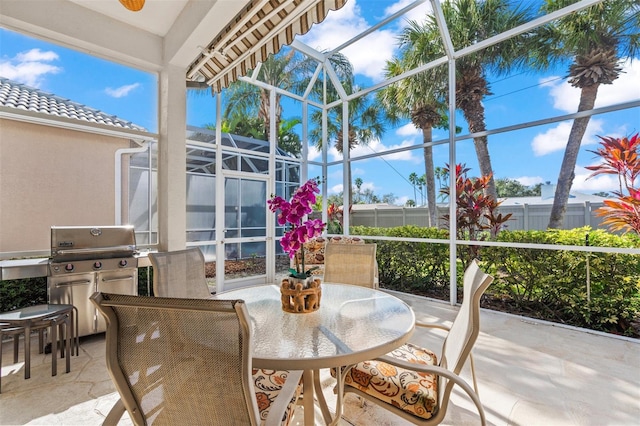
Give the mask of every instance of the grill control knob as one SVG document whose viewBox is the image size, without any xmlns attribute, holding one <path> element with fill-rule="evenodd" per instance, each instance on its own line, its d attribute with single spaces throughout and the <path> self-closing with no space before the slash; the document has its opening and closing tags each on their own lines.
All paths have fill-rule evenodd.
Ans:
<svg viewBox="0 0 640 426">
<path fill-rule="evenodd" d="M 64 268 L 66 272 L 72 272 L 75 268 L 73 264 L 69 263 L 70 264 L 66 264 Z"/>
<path fill-rule="evenodd" d="M 126 267 L 128 265 L 128 261 L 125 259 L 123 259 L 119 261 L 119 266 L 122 267 Z"/>
<path fill-rule="evenodd" d="M 102 262 L 98 261 L 96 261 L 95 263 L 94 261 L 93 268 L 97 270 L 102 268 Z"/>
</svg>

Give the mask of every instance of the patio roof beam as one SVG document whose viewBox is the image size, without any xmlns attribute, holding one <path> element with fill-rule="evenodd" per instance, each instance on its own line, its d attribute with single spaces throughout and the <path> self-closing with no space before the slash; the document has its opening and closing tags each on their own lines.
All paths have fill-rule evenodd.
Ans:
<svg viewBox="0 0 640 426">
<path fill-rule="evenodd" d="M 351 45 L 354 44 L 361 39 L 374 32 L 385 25 L 393 21 L 407 12 L 413 9 L 421 4 L 426 2 L 428 0 L 416 0 L 415 2 L 408 5 L 389 16 L 384 20 L 369 28 L 365 31 L 350 39 L 346 42 L 332 50 L 330 53 L 331 55 L 342 50 Z"/>
<path fill-rule="evenodd" d="M 444 56 L 437 59 L 394 77 L 358 91 L 346 96 L 346 100 L 352 100 L 358 97 L 360 97 L 384 87 L 388 86 L 396 82 L 414 75 L 424 71 L 447 63 L 448 59 Z M 325 106 L 330 109 L 340 104 L 341 100 L 337 100 Z"/>
<path fill-rule="evenodd" d="M 459 58 L 478 51 L 494 44 L 497 44 L 507 38 L 502 35 L 507 34 L 513 36 L 528 31 L 556 19 L 574 12 L 588 7 L 603 1 L 604 0 L 581 0 L 581 1 L 522 25 L 497 36 L 495 36 L 473 45 L 457 51 L 452 51 L 452 58 Z M 390 85 L 396 82 L 444 64 L 447 62 L 447 57 L 444 56 L 414 69 L 356 92 L 347 96 L 345 100 L 351 100 Z M 338 100 L 325 106 L 329 109 L 339 105 L 342 100 Z"/>
<path fill-rule="evenodd" d="M 333 67 L 330 62 L 326 61 L 324 65 L 324 68 L 331 82 L 334 86 L 340 99 L 347 100 L 348 96 L 342 84 Z"/>
<path fill-rule="evenodd" d="M 278 87 L 273 86 L 259 80 L 254 80 L 248 77 L 240 77 L 239 80 L 247 82 L 259 87 L 269 90 L 274 90 L 278 93 L 299 101 L 302 102 L 307 102 L 310 104 L 319 108 L 323 108 L 325 106 L 315 101 L 308 99 L 304 96 L 301 96 L 288 91 Z"/>
<path fill-rule="evenodd" d="M 534 127 L 570 120 L 612 112 L 640 107 L 640 100 L 627 102 L 593 109 L 584 111 L 557 116 L 499 128 L 461 135 L 456 135 L 453 140 L 457 142 L 474 138 L 509 132 L 526 128 Z M 450 139 L 448 137 L 444 139 L 439 139 L 426 143 L 390 149 L 383 152 L 383 155 L 391 155 L 413 150 L 427 146 L 436 146 L 450 143 Z M 363 160 L 380 156 L 381 152 L 374 152 L 371 154 L 361 155 L 357 157 L 357 160 Z M 338 161 L 328 162 L 326 166 L 332 166 L 341 164 L 343 160 L 336 160 Z M 321 165 L 320 162 L 310 162 L 310 164 Z M 356 159 L 350 159 L 350 161 L 355 161 Z"/>
</svg>

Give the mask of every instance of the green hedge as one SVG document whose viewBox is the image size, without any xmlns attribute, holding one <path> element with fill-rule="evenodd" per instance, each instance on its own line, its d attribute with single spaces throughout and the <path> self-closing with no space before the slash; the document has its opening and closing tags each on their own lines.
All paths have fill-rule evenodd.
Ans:
<svg viewBox="0 0 640 426">
<path fill-rule="evenodd" d="M 506 310 L 537 318 L 608 332 L 638 336 L 637 323 L 640 313 L 640 256 L 610 253 L 591 253 L 559 250 L 528 249 L 509 247 L 481 247 L 480 258 L 483 268 L 495 278 L 484 299 L 485 306 L 493 307 L 500 305 Z M 381 285 L 385 288 L 416 294 L 442 295 L 448 301 L 449 287 L 449 249 L 447 244 L 377 240 L 377 256 Z M 585 245 L 585 235 L 589 233 L 590 246 L 640 248 L 640 238 L 635 235 L 620 236 L 588 228 L 569 230 L 529 231 L 501 231 L 496 241 L 518 243 L 532 243 L 554 245 Z M 46 302 L 46 277 L 28 279 L 0 281 L 0 310 L 4 311 Z M 445 240 L 449 237 L 446 230 L 409 226 L 390 228 L 377 228 L 357 226 L 351 228 L 351 234 L 356 235 L 436 239 Z M 139 268 L 139 295 L 147 294 L 147 279 L 152 280 L 152 274 L 147 275 L 147 268 Z M 589 268 L 590 300 L 587 296 L 587 263 Z M 463 272 L 462 264 L 458 262 L 458 276 Z"/>
<path fill-rule="evenodd" d="M 384 284 L 385 288 L 407 292 L 417 292 L 449 288 L 449 249 L 447 244 L 439 244 L 397 241 L 387 241 L 377 240 L 377 256 L 380 278 L 380 282 Z M 376 228 L 360 226 L 351 227 L 351 235 L 362 235 L 413 238 L 448 239 L 447 232 L 441 229 L 412 226 L 407 226 L 392 228 Z"/>
<path fill-rule="evenodd" d="M 633 333 L 632 322 L 637 319 L 640 312 L 640 256 L 610 253 L 591 253 L 560 250 L 538 250 L 507 247 L 483 247 L 481 253 L 483 264 L 496 278 L 491 287 L 491 294 L 502 297 L 507 297 L 521 310 L 530 312 L 531 316 L 603 331 L 627 334 Z M 610 234 L 603 230 L 594 230 L 587 227 L 570 230 L 526 231 L 505 231 L 498 234 L 497 241 L 519 243 L 533 243 L 557 245 L 585 245 L 585 234 L 589 234 L 590 245 L 600 247 L 640 247 L 638 236 L 632 235 L 619 236 Z M 587 269 L 589 270 L 590 301 L 587 294 Z"/>
<path fill-rule="evenodd" d="M 638 336 L 637 324 L 640 314 L 640 256 L 610 253 L 591 253 L 561 250 L 550 250 L 484 246 L 478 251 L 482 267 L 496 278 L 486 293 L 483 305 L 546 320 L 614 333 Z M 377 256 L 381 287 L 416 294 L 448 295 L 449 267 L 449 253 L 447 244 L 403 242 L 378 241 Z M 501 231 L 495 241 L 556 245 L 585 245 L 585 237 L 588 232 L 590 246 L 640 248 L 640 238 L 635 235 L 614 235 L 602 230 L 593 230 L 586 227 L 568 230 L 528 231 Z M 351 228 L 351 233 L 358 235 L 448 239 L 447 230 L 409 226 L 393 228 L 377 228 L 356 226 Z M 589 266 L 590 300 L 587 296 L 587 261 Z M 458 283 L 461 284 L 462 263 L 458 262 Z"/>
<path fill-rule="evenodd" d="M 8 311 L 29 306 L 47 303 L 47 277 L 36 277 L 25 279 L 0 281 L 0 312 Z"/>
</svg>

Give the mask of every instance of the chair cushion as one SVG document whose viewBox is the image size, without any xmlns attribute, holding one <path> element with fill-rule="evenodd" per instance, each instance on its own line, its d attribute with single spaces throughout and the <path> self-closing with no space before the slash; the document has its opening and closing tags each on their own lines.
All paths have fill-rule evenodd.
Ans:
<svg viewBox="0 0 640 426">
<path fill-rule="evenodd" d="M 381 361 L 373 361 L 358 362 L 348 373 L 345 380 L 345 385 L 351 386 L 369 395 L 392 405 L 420 418 L 430 419 L 437 409 L 437 378 L 435 374 L 418 373 L 413 371 L 400 368 Z M 413 363 L 429 365 L 437 365 L 437 360 L 435 354 L 429 350 L 408 343 L 388 354 L 396 358 Z M 332 369 L 332 376 L 336 371 Z"/>
<path fill-rule="evenodd" d="M 333 236 L 329 239 L 328 243 L 345 244 L 365 244 L 365 242 L 362 238 L 354 236 Z"/>
<path fill-rule="evenodd" d="M 324 275 L 325 247 L 327 243 L 348 244 L 365 244 L 365 242 L 362 238 L 354 236 L 333 236 L 327 239 L 321 236 L 310 239 L 308 242 L 304 243 L 304 257 L 305 269 L 309 269 L 313 267 L 318 267 L 312 271 L 312 275 Z M 291 258 L 290 267 L 295 268 L 295 260 Z M 298 252 L 299 261 L 301 261 L 300 254 Z"/>
<path fill-rule="evenodd" d="M 288 371 L 282 371 L 262 369 L 256 369 L 252 369 L 255 391 L 260 417 L 261 426 L 265 423 L 272 405 L 276 399 L 287 379 Z M 296 403 L 302 392 L 302 384 L 299 382 L 295 393 L 286 410 L 282 419 L 282 425 L 285 426 L 289 424 L 296 406 Z"/>
</svg>

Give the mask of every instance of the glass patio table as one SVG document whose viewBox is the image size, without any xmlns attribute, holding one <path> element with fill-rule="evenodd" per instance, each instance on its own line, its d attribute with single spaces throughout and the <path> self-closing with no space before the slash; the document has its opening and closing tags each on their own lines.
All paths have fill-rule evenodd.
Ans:
<svg viewBox="0 0 640 426">
<path fill-rule="evenodd" d="M 303 391 L 304 425 L 314 425 L 314 388 L 325 422 L 335 424 L 341 417 L 344 379 L 349 367 L 356 363 L 381 356 L 400 346 L 410 338 L 414 329 L 415 317 L 411 308 L 401 300 L 383 291 L 357 286 L 323 282 L 319 311 L 308 313 L 287 313 L 282 310 L 280 289 L 277 285 L 254 286 L 219 293 L 215 297 L 221 299 L 244 299 L 250 316 L 253 342 L 253 367 L 258 368 L 284 370 L 303 370 Z M 323 394 L 318 372 L 322 368 L 338 368 L 336 376 L 338 387 L 336 415 L 332 418 Z"/>
<path fill-rule="evenodd" d="M 77 338 L 77 326 L 74 322 L 77 318 L 74 306 L 69 304 L 42 304 L 0 313 L 0 341 L 4 330 L 10 330 L 14 332 L 20 332 L 24 334 L 25 380 L 30 378 L 30 347 L 32 329 L 50 328 L 52 337 L 52 376 L 57 375 L 57 348 L 58 342 L 57 329 L 61 324 L 65 325 L 64 343 L 60 350 L 66 349 L 66 373 L 70 372 L 70 356 L 73 350 L 73 341 L 76 341 L 76 355 L 78 355 Z M 14 352 L 14 359 L 18 356 L 15 347 Z M 2 356 L 1 352 L 2 348 L 0 343 L 0 364 Z"/>
</svg>

